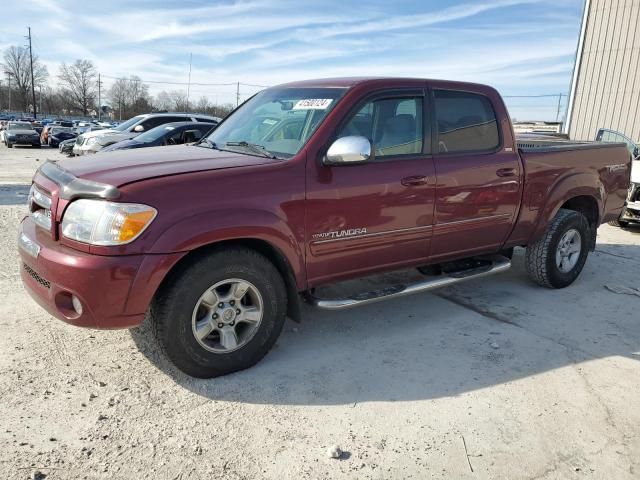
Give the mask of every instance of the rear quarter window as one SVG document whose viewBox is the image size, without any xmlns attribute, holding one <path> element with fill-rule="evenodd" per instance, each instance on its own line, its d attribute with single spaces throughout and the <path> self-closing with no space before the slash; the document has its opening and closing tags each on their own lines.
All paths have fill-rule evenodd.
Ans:
<svg viewBox="0 0 640 480">
<path fill-rule="evenodd" d="M 493 108 L 489 99 L 483 95 L 468 92 L 448 90 L 434 90 L 438 151 L 440 153 L 479 152 L 484 151 L 493 151 L 499 146 L 500 142 L 497 120 Z"/>
</svg>

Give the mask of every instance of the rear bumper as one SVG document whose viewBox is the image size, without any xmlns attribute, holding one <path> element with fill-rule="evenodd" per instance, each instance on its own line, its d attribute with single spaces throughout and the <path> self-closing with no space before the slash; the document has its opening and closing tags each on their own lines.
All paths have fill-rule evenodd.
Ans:
<svg viewBox="0 0 640 480">
<path fill-rule="evenodd" d="M 154 293 L 169 267 L 164 268 L 173 255 L 101 256 L 78 251 L 55 242 L 48 233 L 36 226 L 30 218 L 25 218 L 22 223 L 18 243 L 21 260 L 21 279 L 31 297 L 53 316 L 72 325 L 104 329 L 127 328 L 139 325 L 143 320 Z M 81 313 L 73 306 L 72 296 L 76 296 L 82 306 Z"/>
</svg>

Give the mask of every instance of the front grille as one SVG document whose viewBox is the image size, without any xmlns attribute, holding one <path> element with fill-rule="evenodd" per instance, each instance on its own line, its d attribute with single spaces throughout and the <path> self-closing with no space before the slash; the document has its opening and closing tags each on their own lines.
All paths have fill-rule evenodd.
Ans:
<svg viewBox="0 0 640 480">
<path fill-rule="evenodd" d="M 50 282 L 43 278 L 35 271 L 23 262 L 23 267 L 26 272 L 30 276 L 38 283 L 42 286 L 48 289 L 50 289 L 51 285 Z"/>
<path fill-rule="evenodd" d="M 51 207 L 52 202 L 51 197 L 45 194 L 37 188 L 34 183 L 31 188 L 29 195 L 28 204 L 30 208 L 30 216 L 37 225 L 50 232 L 52 226 Z"/>
</svg>

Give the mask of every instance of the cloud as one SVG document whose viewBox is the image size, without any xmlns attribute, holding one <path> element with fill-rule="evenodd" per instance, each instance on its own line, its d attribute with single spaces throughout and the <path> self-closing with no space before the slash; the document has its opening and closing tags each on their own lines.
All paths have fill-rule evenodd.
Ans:
<svg viewBox="0 0 640 480">
<path fill-rule="evenodd" d="M 567 91 L 580 22 L 581 0 L 554 1 L 550 0 L 398 0 L 392 3 L 384 0 L 366 0 L 353 3 L 336 0 L 222 0 L 212 4 L 203 0 L 148 0 L 134 3 L 124 0 L 85 3 L 75 0 L 35 0 L 26 4 L 15 2 L 3 6 L 4 21 L 0 36 L 0 45 L 23 44 L 27 25 L 33 26 L 35 51 L 48 66 L 53 84 L 60 63 L 86 57 L 95 63 L 108 89 L 112 77 L 136 75 L 148 81 L 187 82 L 189 54 L 193 54 L 192 81 L 198 83 L 246 83 L 272 85 L 298 79 L 355 75 L 436 77 L 478 81 L 495 85 L 504 93 L 538 93 Z M 221 101 L 235 101 L 235 86 L 192 86 L 192 96 L 208 95 Z M 150 91 L 180 89 L 175 85 L 153 83 Z M 255 87 L 241 86 L 242 97 L 256 91 Z"/>
</svg>

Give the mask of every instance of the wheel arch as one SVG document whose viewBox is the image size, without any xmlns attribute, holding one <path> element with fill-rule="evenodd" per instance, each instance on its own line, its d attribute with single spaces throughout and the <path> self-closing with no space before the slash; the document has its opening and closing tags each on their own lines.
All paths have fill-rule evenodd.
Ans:
<svg viewBox="0 0 640 480">
<path fill-rule="evenodd" d="M 604 202 L 603 195 L 605 189 L 598 177 L 590 174 L 580 173 L 566 177 L 557 183 L 549 193 L 548 199 L 538 218 L 537 225 L 530 241 L 536 241 L 543 236 L 550 222 L 562 208 L 582 213 L 588 220 L 591 232 L 591 249 L 595 248 L 596 231 L 601 222 Z"/>
<path fill-rule="evenodd" d="M 249 237 L 245 238 L 235 238 L 216 241 L 202 245 L 190 251 L 176 262 L 167 273 L 156 290 L 156 295 L 170 284 L 187 268 L 201 257 L 226 248 L 247 248 L 258 252 L 272 262 L 284 280 L 287 292 L 287 314 L 292 320 L 299 322 L 301 318 L 300 301 L 298 294 L 298 285 L 293 268 L 289 260 L 279 248 L 271 243 L 261 238 Z"/>
</svg>

